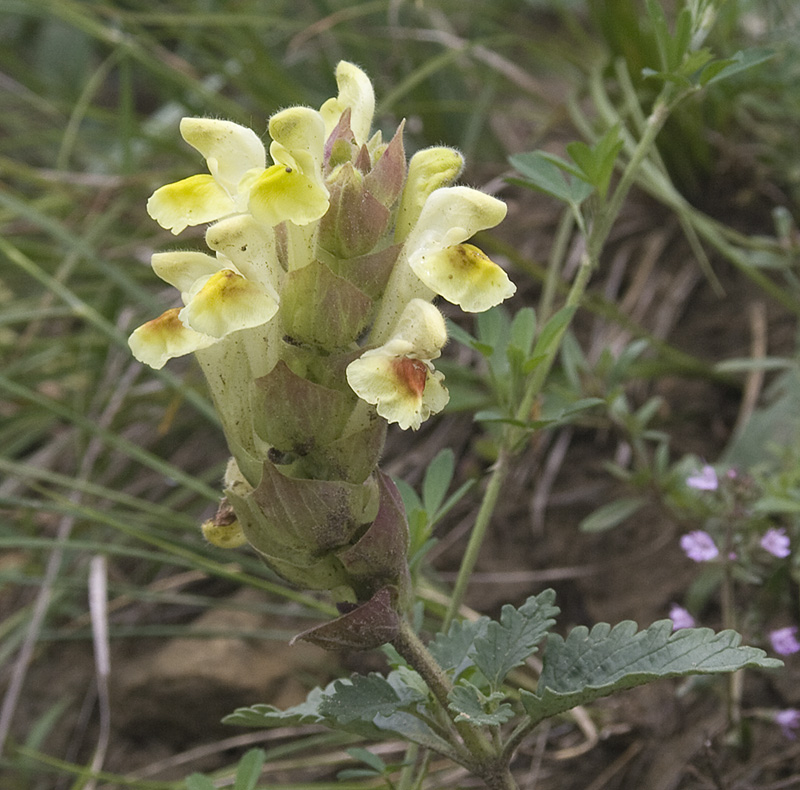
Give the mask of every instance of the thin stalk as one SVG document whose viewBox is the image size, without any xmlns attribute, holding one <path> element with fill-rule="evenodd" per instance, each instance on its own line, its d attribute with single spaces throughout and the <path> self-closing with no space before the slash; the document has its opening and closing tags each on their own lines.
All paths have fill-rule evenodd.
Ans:
<svg viewBox="0 0 800 790">
<path fill-rule="evenodd" d="M 559 222 L 551 252 L 549 258 L 546 273 L 546 277 L 539 303 L 538 321 L 545 322 L 553 311 L 553 305 L 557 291 L 563 262 L 566 256 L 567 247 L 574 227 L 575 219 L 572 210 L 565 210 Z"/>
<path fill-rule="evenodd" d="M 614 192 L 588 234 L 587 246 L 581 258 L 580 265 L 566 300 L 566 307 L 577 307 L 581 302 L 604 245 L 640 167 L 650 152 L 657 136 L 668 116 L 673 102 L 668 102 L 668 91 L 664 90 L 647 121 L 645 132 L 634 150 Z M 445 633 L 459 609 L 476 563 L 503 484 L 508 473 L 516 437 L 514 432 L 509 431 L 504 436 L 504 440 L 482 501 L 458 575 L 443 626 Z M 539 395 L 559 351 L 562 338 L 568 327 L 567 322 L 557 338 L 549 347 L 545 357 L 532 373 L 526 391 L 516 412 L 517 419 L 525 420 L 535 400 Z"/>
<path fill-rule="evenodd" d="M 502 446 L 492 472 L 477 515 L 459 571 L 448 609 L 443 622 L 442 631 L 446 633 L 459 610 L 483 543 L 502 487 L 510 469 L 511 451 L 508 447 Z"/>
</svg>

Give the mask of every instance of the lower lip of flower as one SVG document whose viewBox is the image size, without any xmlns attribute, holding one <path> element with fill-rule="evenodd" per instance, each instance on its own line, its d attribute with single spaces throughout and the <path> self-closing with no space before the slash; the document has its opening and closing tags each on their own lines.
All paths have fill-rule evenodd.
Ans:
<svg viewBox="0 0 800 790">
<path fill-rule="evenodd" d="M 410 393 L 418 398 L 422 397 L 425 387 L 428 369 L 424 362 L 418 360 L 405 357 L 401 357 L 393 361 L 393 367 L 398 380 L 404 384 Z"/>
</svg>

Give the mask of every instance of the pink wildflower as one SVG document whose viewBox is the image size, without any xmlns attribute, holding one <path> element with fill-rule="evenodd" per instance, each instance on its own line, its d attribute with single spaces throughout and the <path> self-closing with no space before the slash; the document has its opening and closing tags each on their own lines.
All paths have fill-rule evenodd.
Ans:
<svg viewBox="0 0 800 790">
<path fill-rule="evenodd" d="M 702 530 L 696 530 L 682 536 L 680 540 L 681 547 L 687 556 L 695 562 L 703 562 L 713 559 L 718 556 L 719 551 L 712 538 L 708 533 Z"/>
<path fill-rule="evenodd" d="M 715 469 L 709 465 L 705 465 L 699 472 L 686 478 L 686 484 L 691 488 L 704 491 L 713 491 L 717 489 L 719 482 Z"/>
<path fill-rule="evenodd" d="M 695 620 L 688 610 L 676 604 L 673 604 L 670 609 L 668 617 L 673 621 L 673 631 L 685 628 L 690 628 L 695 626 Z"/>
<path fill-rule="evenodd" d="M 797 639 L 798 628 L 794 626 L 790 626 L 770 631 L 769 638 L 774 651 L 780 655 L 789 655 L 800 651 L 800 643 Z"/>
<path fill-rule="evenodd" d="M 776 713 L 774 720 L 781 728 L 784 737 L 792 740 L 796 739 L 796 731 L 800 726 L 800 712 L 796 709 L 786 709 Z"/>
<path fill-rule="evenodd" d="M 784 558 L 790 555 L 790 540 L 784 528 L 770 528 L 765 532 L 760 541 L 761 547 L 774 556 L 780 558 Z"/>
</svg>

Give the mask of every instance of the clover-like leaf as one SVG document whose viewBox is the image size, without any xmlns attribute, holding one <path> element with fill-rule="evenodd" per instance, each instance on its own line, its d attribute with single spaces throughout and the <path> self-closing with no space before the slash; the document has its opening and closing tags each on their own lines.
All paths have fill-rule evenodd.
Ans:
<svg viewBox="0 0 800 790">
<path fill-rule="evenodd" d="M 716 633 L 706 628 L 688 628 L 672 632 L 671 620 L 662 620 L 639 632 L 635 622 L 625 621 L 613 627 L 602 622 L 590 630 L 583 625 L 573 629 L 565 640 L 556 634 L 549 635 L 543 658 L 544 666 L 536 694 L 522 690 L 521 697 L 526 710 L 535 722 L 618 691 L 634 687 L 661 678 L 733 672 L 746 667 L 771 669 L 783 666 L 781 661 L 766 657 L 764 650 L 740 646 L 741 635 L 731 630 Z"/>
</svg>

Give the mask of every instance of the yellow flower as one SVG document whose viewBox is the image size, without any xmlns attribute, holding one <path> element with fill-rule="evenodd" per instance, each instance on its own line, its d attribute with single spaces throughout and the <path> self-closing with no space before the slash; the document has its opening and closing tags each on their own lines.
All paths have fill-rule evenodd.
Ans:
<svg viewBox="0 0 800 790">
<path fill-rule="evenodd" d="M 429 289 L 468 312 L 482 312 L 510 297 L 516 289 L 503 270 L 476 247 L 463 243 L 477 232 L 497 225 L 506 215 L 506 205 L 500 200 L 471 188 L 458 186 L 435 189 L 427 198 L 417 221 L 405 243 L 410 268 Z"/>
<path fill-rule="evenodd" d="M 395 240 L 399 242 L 404 240 L 417 221 L 427 199 L 434 191 L 449 185 L 457 178 L 463 169 L 464 163 L 462 155 L 456 150 L 444 147 L 432 147 L 416 152 L 409 161 L 407 178 L 402 195 L 395 228 Z"/>
<path fill-rule="evenodd" d="M 264 230 L 250 215 L 239 215 L 224 220 L 211 227 L 206 235 L 209 246 L 217 251 L 217 258 L 198 252 L 171 252 L 154 254 L 151 265 L 158 276 L 178 289 L 185 306 L 178 315 L 185 326 L 203 334 L 219 339 L 232 332 L 261 325 L 270 320 L 278 310 L 278 265 L 274 249 L 274 235 Z"/>
<path fill-rule="evenodd" d="M 206 336 L 187 327 L 182 323 L 179 317 L 180 308 L 172 308 L 161 315 L 137 328 L 129 338 L 128 343 L 134 357 L 141 362 L 155 369 L 161 369 L 169 359 L 187 354 L 208 347 L 218 341 L 214 338 Z"/>
<path fill-rule="evenodd" d="M 347 366 L 346 375 L 349 385 L 361 399 L 376 406 L 376 411 L 390 423 L 396 423 L 403 429 L 417 429 L 429 416 L 442 410 L 450 397 L 442 382 L 444 377 L 432 367 L 431 361 L 439 356 L 447 338 L 444 320 L 437 308 L 422 299 L 413 299 L 403 311 L 391 339 L 380 347 L 368 350 Z"/>
<path fill-rule="evenodd" d="M 275 163 L 255 178 L 249 187 L 248 209 L 256 219 L 268 226 L 275 226 L 287 219 L 297 225 L 306 225 L 322 217 L 328 209 L 328 192 L 322 176 L 322 167 L 324 152 L 325 124 L 319 112 L 305 107 L 293 107 L 278 113 L 270 119 L 269 130 L 273 140 L 270 146 L 270 155 Z"/>
<path fill-rule="evenodd" d="M 266 153 L 263 143 L 252 130 L 229 121 L 210 119 L 184 118 L 179 128 L 185 140 L 205 156 L 210 173 L 193 176 L 160 188 L 150 198 L 147 205 L 149 214 L 163 227 L 177 234 L 190 225 L 203 224 L 250 211 L 260 222 L 271 227 L 288 220 L 302 226 L 320 218 L 328 208 L 328 193 L 322 177 L 325 124 L 319 112 L 308 108 L 294 107 L 278 113 L 270 119 L 269 128 L 273 140 L 269 149 L 274 164 L 266 168 Z"/>
<path fill-rule="evenodd" d="M 208 246 L 218 252 L 216 257 L 200 252 L 180 251 L 153 254 L 152 269 L 163 280 L 179 289 L 185 307 L 172 309 L 136 330 L 129 341 L 136 358 L 155 368 L 161 368 L 168 359 L 208 347 L 218 340 L 235 331 L 251 328 L 267 323 L 278 310 L 279 269 L 273 231 L 261 227 L 252 216 L 244 214 L 228 218 L 212 226 L 207 233 Z"/>
<path fill-rule="evenodd" d="M 196 175 L 160 188 L 150 197 L 147 206 L 148 214 L 162 226 L 176 235 L 187 227 L 214 221 L 228 215 L 246 210 L 249 196 L 249 182 L 266 167 L 266 153 L 263 143 L 252 130 L 230 121 L 198 118 L 183 118 L 179 124 L 182 137 L 206 158 L 209 174 Z"/>
</svg>

